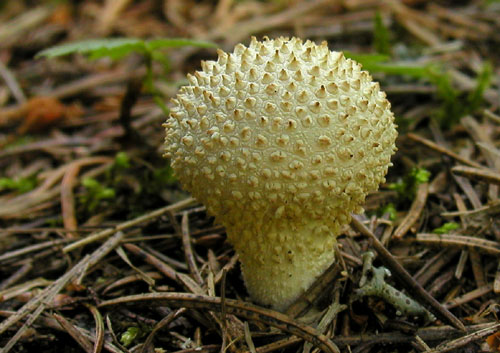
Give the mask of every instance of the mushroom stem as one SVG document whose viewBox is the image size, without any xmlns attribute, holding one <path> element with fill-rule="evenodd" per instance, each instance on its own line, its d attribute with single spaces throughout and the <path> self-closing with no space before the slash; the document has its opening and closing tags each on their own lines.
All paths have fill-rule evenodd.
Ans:
<svg viewBox="0 0 500 353">
<path fill-rule="evenodd" d="M 327 227 L 322 221 L 314 220 L 303 222 L 287 219 L 280 219 L 269 223 L 262 222 L 249 224 L 243 230 L 239 227 L 228 227 L 227 231 L 229 240 L 235 248 L 242 265 L 242 271 L 246 286 L 250 295 L 254 301 L 264 305 L 268 305 L 277 310 L 283 311 L 309 287 L 317 277 L 321 275 L 333 262 L 335 258 L 334 247 L 336 240 L 335 233 L 331 231 L 338 226 Z"/>
</svg>

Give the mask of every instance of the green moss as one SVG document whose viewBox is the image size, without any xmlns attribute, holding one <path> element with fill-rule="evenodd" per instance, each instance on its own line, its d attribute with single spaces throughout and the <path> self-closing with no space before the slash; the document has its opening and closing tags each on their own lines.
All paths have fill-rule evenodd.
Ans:
<svg viewBox="0 0 500 353">
<path fill-rule="evenodd" d="M 131 167 L 130 162 L 130 158 L 127 153 L 122 151 L 123 152 L 118 152 L 115 157 L 114 163 L 114 167 L 122 169 L 127 169 Z"/>
<path fill-rule="evenodd" d="M 378 216 L 383 216 L 384 214 L 388 214 L 391 221 L 393 221 L 396 219 L 397 215 L 397 211 L 395 205 L 392 203 L 388 203 L 388 204 L 380 208 L 377 213 Z"/>
<path fill-rule="evenodd" d="M 15 191 L 19 193 L 25 193 L 32 190 L 37 186 L 38 182 L 37 177 L 33 175 L 33 176 L 18 178 L 0 178 L 0 191 Z"/>
<path fill-rule="evenodd" d="M 442 225 L 442 226 L 435 229 L 432 232 L 436 234 L 445 234 L 449 233 L 453 230 L 459 229 L 460 227 L 460 225 L 458 223 L 454 222 L 448 222 Z"/>
<path fill-rule="evenodd" d="M 410 201 L 414 199 L 418 185 L 428 182 L 431 175 L 429 171 L 423 168 L 414 168 L 398 182 L 389 184 L 388 188 L 397 192 L 398 196 L 401 200 L 408 200 Z"/>
<path fill-rule="evenodd" d="M 81 182 L 85 189 L 85 191 L 80 197 L 80 201 L 90 213 L 95 212 L 102 201 L 107 200 L 115 199 L 116 193 L 113 188 L 105 187 L 99 182 L 95 179 L 91 178 L 86 178 Z"/>
<path fill-rule="evenodd" d="M 145 336 L 149 330 L 145 330 L 137 326 L 131 326 L 125 332 L 124 331 L 120 337 L 120 343 L 124 345 L 123 346 L 127 347 L 131 345 L 135 340 L 141 338 Z"/>
</svg>

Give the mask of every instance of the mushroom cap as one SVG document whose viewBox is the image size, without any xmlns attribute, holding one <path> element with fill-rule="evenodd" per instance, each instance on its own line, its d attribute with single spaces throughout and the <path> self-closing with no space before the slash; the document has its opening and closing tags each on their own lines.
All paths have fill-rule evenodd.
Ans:
<svg viewBox="0 0 500 353">
<path fill-rule="evenodd" d="M 218 50 L 218 60 L 202 62 L 202 70 L 188 76 L 189 85 L 182 87 L 173 102 L 170 116 L 166 123 L 165 156 L 171 158 L 171 164 L 183 187 L 206 206 L 208 211 L 227 227 L 243 227 L 257 217 L 291 218 L 334 219 L 327 224 L 335 234 L 341 225 L 350 221 L 350 212 L 362 212 L 361 206 L 368 192 L 376 190 L 387 172 L 392 154 L 396 151 L 395 142 L 397 134 L 394 118 L 385 94 L 360 65 L 339 52 L 330 51 L 325 41 L 320 45 L 295 38 L 264 39 L 261 43 L 253 37 L 248 47 L 239 43 L 230 54 Z M 234 244 L 236 235 L 229 234 L 229 238 Z"/>
</svg>

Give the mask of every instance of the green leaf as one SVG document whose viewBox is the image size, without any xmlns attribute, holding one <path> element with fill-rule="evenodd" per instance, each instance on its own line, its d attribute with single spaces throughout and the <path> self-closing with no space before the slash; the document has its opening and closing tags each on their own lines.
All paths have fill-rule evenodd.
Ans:
<svg viewBox="0 0 500 353">
<path fill-rule="evenodd" d="M 423 168 L 414 168 L 411 173 L 411 175 L 414 181 L 417 186 L 424 183 L 428 182 L 431 174 L 429 171 Z"/>
<path fill-rule="evenodd" d="M 388 55 L 375 53 L 376 54 L 370 53 L 372 54 L 361 54 L 353 53 L 348 51 L 344 51 L 344 57 L 349 58 L 358 62 L 364 66 L 367 65 L 371 65 L 379 63 L 386 62 L 390 60 L 390 58 Z"/>
<path fill-rule="evenodd" d="M 101 190 L 100 190 L 96 197 L 98 200 L 105 199 L 110 199 L 114 198 L 116 194 L 114 189 L 110 188 L 105 188 Z"/>
<path fill-rule="evenodd" d="M 431 175 L 429 171 L 423 168 L 412 168 L 412 170 L 401 180 L 396 183 L 392 183 L 388 185 L 388 188 L 397 192 L 400 197 L 404 200 L 411 200 L 415 197 L 416 191 L 419 185 L 423 183 L 428 182 Z"/>
<path fill-rule="evenodd" d="M 104 38 L 100 39 L 93 39 L 69 43 L 46 49 L 38 53 L 35 57 L 43 57 L 52 58 L 77 53 L 89 56 L 89 58 L 94 59 L 105 57 L 109 57 L 115 60 L 122 58 L 132 53 L 137 53 L 145 55 L 150 55 L 156 50 L 164 48 L 176 48 L 186 46 L 207 47 L 213 47 L 216 45 L 210 42 L 187 39 L 163 38 L 148 40 L 133 38 Z"/>
<path fill-rule="evenodd" d="M 156 39 L 149 40 L 145 42 L 149 50 L 153 51 L 158 49 L 167 48 L 176 48 L 188 46 L 198 47 L 205 48 L 212 48 L 216 47 L 216 44 L 211 42 L 184 38 L 160 38 Z"/>
<path fill-rule="evenodd" d="M 92 178 L 84 178 L 82 181 L 82 185 L 86 188 L 90 190 L 95 190 L 101 187 L 100 183 L 96 180 Z"/>
<path fill-rule="evenodd" d="M 138 327 L 130 327 L 124 332 L 123 332 L 120 338 L 120 342 L 126 347 L 127 347 L 137 338 L 141 335 L 141 329 Z"/>
<path fill-rule="evenodd" d="M 165 166 L 165 167 L 157 169 L 155 169 L 153 175 L 154 181 L 160 185 L 171 185 L 175 183 L 176 179 L 174 175 L 173 170 L 170 166 Z"/>
<path fill-rule="evenodd" d="M 115 198 L 116 194 L 115 189 L 103 186 L 100 182 L 95 179 L 91 178 L 86 178 L 82 180 L 82 185 L 86 188 L 86 192 L 80 196 L 80 200 L 85 206 L 89 212 L 93 212 L 99 205 L 102 200 L 109 200 Z"/>
<path fill-rule="evenodd" d="M 25 193 L 34 189 L 37 185 L 37 180 L 36 176 L 30 176 L 28 177 L 24 177 L 15 179 L 11 178 L 0 178 L 0 191 L 7 190 L 11 190 L 16 191 L 19 193 Z"/>
<path fill-rule="evenodd" d="M 460 226 L 458 223 L 454 222 L 448 222 L 437 228 L 433 230 L 433 233 L 438 234 L 446 234 L 453 230 L 460 228 Z"/>
<path fill-rule="evenodd" d="M 0 190 L 5 189 L 14 189 L 16 185 L 15 181 L 13 179 L 9 178 L 0 178 Z"/>
<path fill-rule="evenodd" d="M 395 220 L 397 215 L 397 211 L 395 205 L 392 203 L 388 203 L 388 204 L 380 208 L 378 214 L 381 216 L 385 214 L 388 214 L 391 221 L 393 221 Z"/>
<path fill-rule="evenodd" d="M 354 54 L 350 52 L 345 52 L 344 55 L 348 58 L 355 60 L 363 66 L 363 69 L 372 73 L 382 73 L 390 75 L 404 75 L 416 78 L 429 78 L 429 66 L 405 62 L 389 62 L 390 56 L 383 54 Z"/>
<path fill-rule="evenodd" d="M 112 38 L 108 39 L 93 39 L 69 43 L 46 49 L 38 53 L 35 57 L 43 57 L 52 58 L 77 53 L 88 55 L 90 58 L 95 59 L 108 56 L 114 59 L 119 59 L 133 52 L 146 53 L 146 48 L 143 40 L 132 38 Z"/>
<path fill-rule="evenodd" d="M 130 158 L 127 154 L 126 152 L 120 151 L 122 152 L 118 152 L 115 157 L 114 164 L 117 167 L 125 169 L 130 168 Z"/>
</svg>

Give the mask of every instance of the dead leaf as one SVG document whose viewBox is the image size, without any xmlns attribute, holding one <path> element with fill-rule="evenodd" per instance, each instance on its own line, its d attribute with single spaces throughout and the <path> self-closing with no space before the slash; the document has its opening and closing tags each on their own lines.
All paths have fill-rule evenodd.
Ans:
<svg viewBox="0 0 500 353">
<path fill-rule="evenodd" d="M 493 352 L 500 352 L 500 331 L 499 331 L 487 337 L 486 341 L 489 346 Z"/>
<path fill-rule="evenodd" d="M 59 25 L 64 27 L 70 25 L 73 21 L 72 11 L 71 7 L 67 4 L 61 4 L 57 5 L 49 19 L 49 22 L 53 24 Z"/>
<path fill-rule="evenodd" d="M 25 119 L 22 124 L 18 127 L 17 132 L 19 134 L 24 134 L 28 132 L 34 132 L 41 131 L 46 128 L 54 125 L 64 119 L 70 116 L 74 117 L 83 114 L 82 109 L 75 105 L 69 106 L 64 105 L 61 101 L 56 98 L 50 97 L 33 97 L 24 104 L 21 110 L 24 113 Z"/>
</svg>

